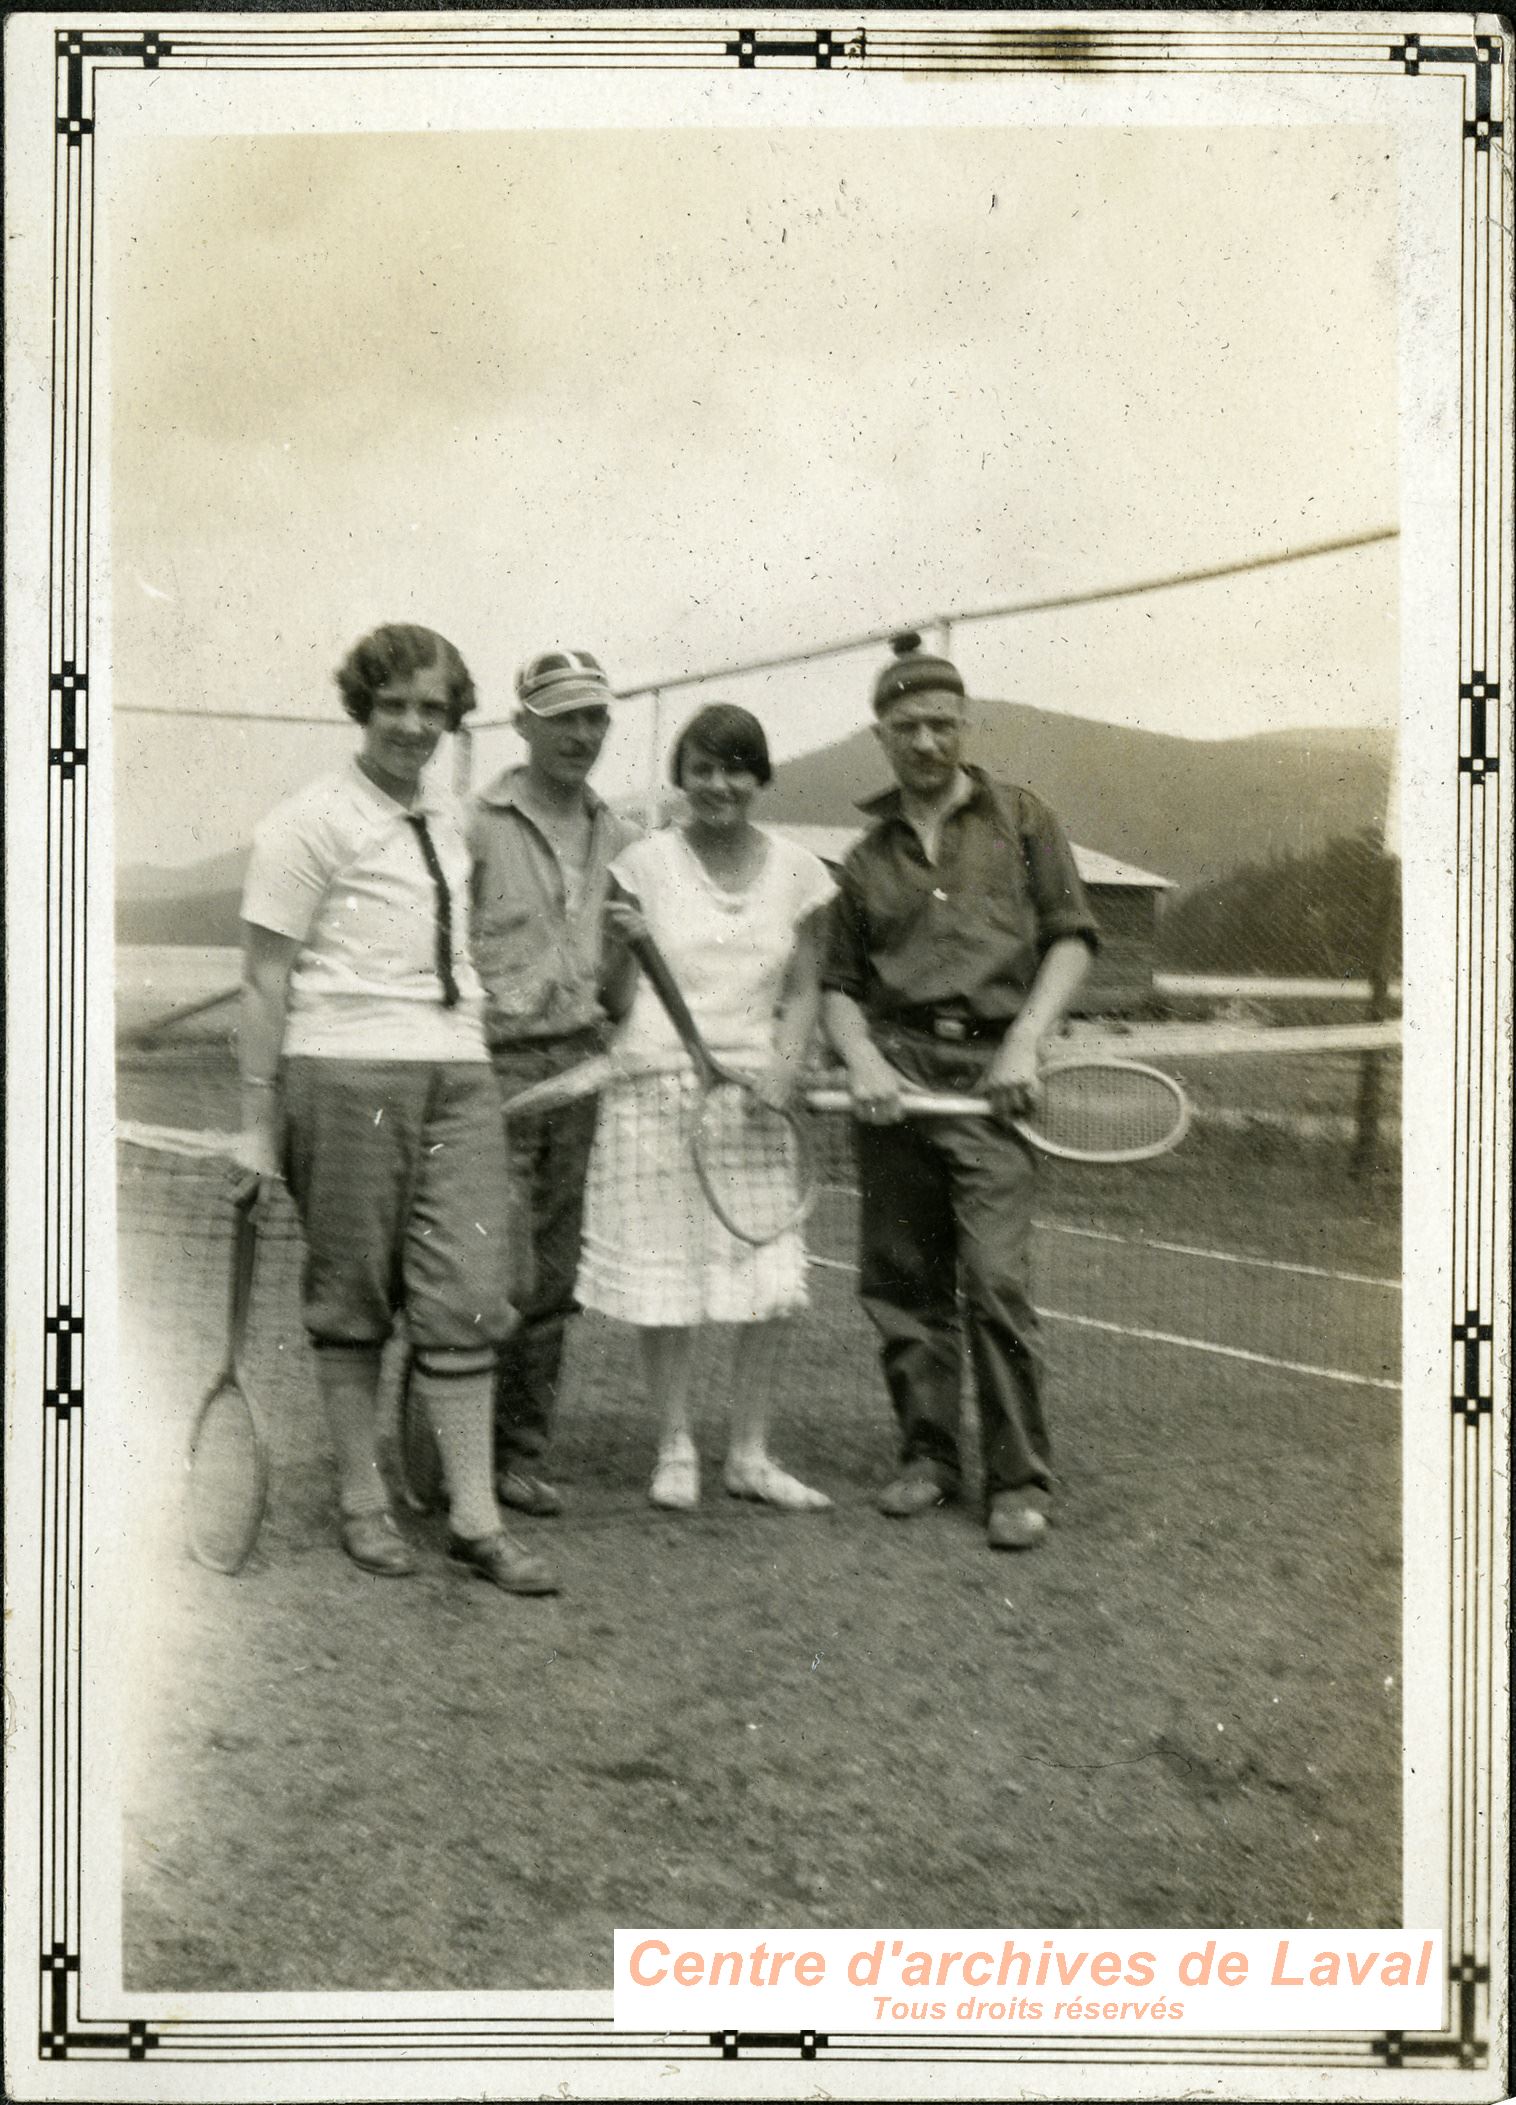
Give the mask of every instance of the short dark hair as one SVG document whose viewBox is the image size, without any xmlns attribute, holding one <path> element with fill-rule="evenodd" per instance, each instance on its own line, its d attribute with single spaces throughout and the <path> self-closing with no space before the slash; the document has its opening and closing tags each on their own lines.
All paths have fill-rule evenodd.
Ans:
<svg viewBox="0 0 1516 2105">
<path fill-rule="evenodd" d="M 455 645 L 430 628 L 407 624 L 385 624 L 368 633 L 352 649 L 334 675 L 346 713 L 361 725 L 368 721 L 377 692 L 392 681 L 439 663 L 446 673 L 451 730 L 456 730 L 465 715 L 476 707 L 477 698 L 471 676 Z"/>
<path fill-rule="evenodd" d="M 682 787 L 682 772 L 687 751 L 692 746 L 729 766 L 751 772 L 761 787 L 771 781 L 772 769 L 765 733 L 757 718 L 744 708 L 723 702 L 704 706 L 681 730 L 672 749 L 669 772 L 674 786 Z"/>
</svg>

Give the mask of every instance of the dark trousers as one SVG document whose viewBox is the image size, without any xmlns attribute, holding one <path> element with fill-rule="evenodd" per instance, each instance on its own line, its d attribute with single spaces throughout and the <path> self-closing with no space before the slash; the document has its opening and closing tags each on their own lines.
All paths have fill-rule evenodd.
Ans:
<svg viewBox="0 0 1516 2105">
<path fill-rule="evenodd" d="M 507 1128 L 523 1238 L 529 1251 L 514 1295 L 522 1321 L 513 1338 L 500 1350 L 495 1389 L 495 1451 L 499 1469 L 540 1459 L 549 1445 L 556 1408 L 567 1322 L 579 1310 L 574 1291 L 580 1256 L 584 1187 L 596 1126 L 598 1098 L 593 1096 L 531 1118 L 509 1121 Z M 492 1049 L 492 1061 L 503 1098 L 580 1063 L 602 1048 L 601 1033 L 588 1030 L 573 1036 Z"/>
<path fill-rule="evenodd" d="M 1030 1299 L 1030 1243 L 1035 1157 L 1019 1136 L 984 1119 L 916 1119 L 893 1126 L 854 1126 L 861 1190 L 860 1292 L 881 1339 L 883 1372 L 899 1426 L 901 1464 L 928 1468 L 948 1490 L 957 1490 L 961 1474 L 959 1447 L 963 1346 L 966 1333 L 978 1397 L 986 1495 L 1052 1482 L 1038 1319 Z M 973 1089 L 986 1062 L 963 1049 L 887 1042 L 880 1036 L 886 1056 L 925 1087 Z"/>
</svg>

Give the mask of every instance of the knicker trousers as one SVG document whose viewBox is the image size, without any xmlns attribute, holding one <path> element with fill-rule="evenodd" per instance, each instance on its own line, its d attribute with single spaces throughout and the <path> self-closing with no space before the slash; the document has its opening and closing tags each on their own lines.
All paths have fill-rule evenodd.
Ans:
<svg viewBox="0 0 1516 2105">
<path fill-rule="evenodd" d="M 402 1308 L 414 1346 L 444 1351 L 492 1350 L 509 1332 L 515 1319 L 508 1292 L 511 1238 L 510 1173 L 494 1086 L 485 1063 L 387 1062 L 292 1056 L 281 1067 L 287 1181 L 306 1235 L 301 1305 L 306 1329 L 317 1345 L 382 1346 Z"/>
</svg>

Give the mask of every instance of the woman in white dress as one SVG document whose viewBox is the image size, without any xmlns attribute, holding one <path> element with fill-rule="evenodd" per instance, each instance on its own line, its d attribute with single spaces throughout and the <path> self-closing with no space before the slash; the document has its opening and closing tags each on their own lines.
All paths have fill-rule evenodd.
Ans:
<svg viewBox="0 0 1516 2105">
<path fill-rule="evenodd" d="M 645 1392 L 662 1407 L 662 1426 L 650 1500 L 666 1510 L 689 1510 L 699 1503 L 699 1463 L 692 1427 L 691 1377 L 696 1333 L 707 1322 L 743 1326 L 724 1479 L 727 1492 L 793 1512 L 827 1510 L 832 1501 L 780 1468 L 767 1453 L 767 1435 L 786 1321 L 806 1305 L 806 1257 L 798 1228 L 756 1249 L 732 1236 L 711 1211 L 694 1174 L 689 1144 L 699 1091 L 692 1065 L 651 986 L 640 982 L 615 1045 L 626 1074 L 605 1094 L 589 1174 L 578 1298 L 584 1305 L 639 1328 Z M 611 931 L 622 938 L 645 926 L 664 955 L 709 1048 L 720 1063 L 755 1078 L 765 1099 L 785 1107 L 799 1087 L 819 1008 L 817 920 L 833 894 L 832 880 L 820 860 L 752 821 L 749 808 L 772 772 L 762 727 L 746 710 L 718 703 L 701 710 L 679 734 L 669 772 L 688 800 L 689 818 L 630 845 L 611 868 L 621 896 L 606 911 Z"/>
</svg>

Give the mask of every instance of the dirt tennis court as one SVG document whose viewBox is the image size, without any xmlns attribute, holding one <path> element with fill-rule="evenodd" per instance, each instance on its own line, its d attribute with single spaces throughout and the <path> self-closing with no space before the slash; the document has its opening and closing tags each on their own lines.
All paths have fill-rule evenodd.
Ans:
<svg viewBox="0 0 1516 2105">
<path fill-rule="evenodd" d="M 625 1333 L 584 1320 L 556 1463 L 573 1503 L 563 1522 L 533 1528 L 560 1560 L 565 1592 L 546 1603 L 507 1599 L 444 1566 L 439 1522 L 417 1523 L 424 1573 L 404 1583 L 366 1579 L 341 1556 L 293 1289 L 297 1245 L 275 1237 L 263 1249 L 253 1363 L 271 1420 L 276 1477 L 256 1559 L 234 1580 L 201 1571 L 179 1549 L 171 1503 L 185 1412 L 216 1359 L 224 1250 L 205 1169 L 169 1198 L 151 1161 L 123 1173 L 123 1286 L 131 1291 L 126 1374 L 146 1468 L 135 1717 L 126 1820 L 124 1950 L 127 1985 L 140 1990 L 604 1988 L 614 1927 L 1388 1925 L 1399 1919 L 1400 1612 L 1397 1189 L 1347 1179 L 1340 1146 L 1204 1129 L 1175 1158 L 1137 1171 L 1066 1171 L 1045 1179 L 1040 1261 L 1056 1373 L 1059 1527 L 1034 1557 L 991 1556 L 968 1505 L 907 1525 L 883 1521 L 870 1502 L 891 1461 L 891 1424 L 848 1272 L 848 1199 L 829 1193 L 816 1228 L 815 1308 L 797 1337 L 775 1449 L 838 1501 L 833 1515 L 784 1518 L 721 1497 L 719 1395 L 706 1413 L 707 1497 L 696 1516 L 659 1515 L 644 1500 L 652 1436 Z M 218 1089 L 161 1063 L 123 1085 L 122 1115 L 217 1123 Z"/>
</svg>

